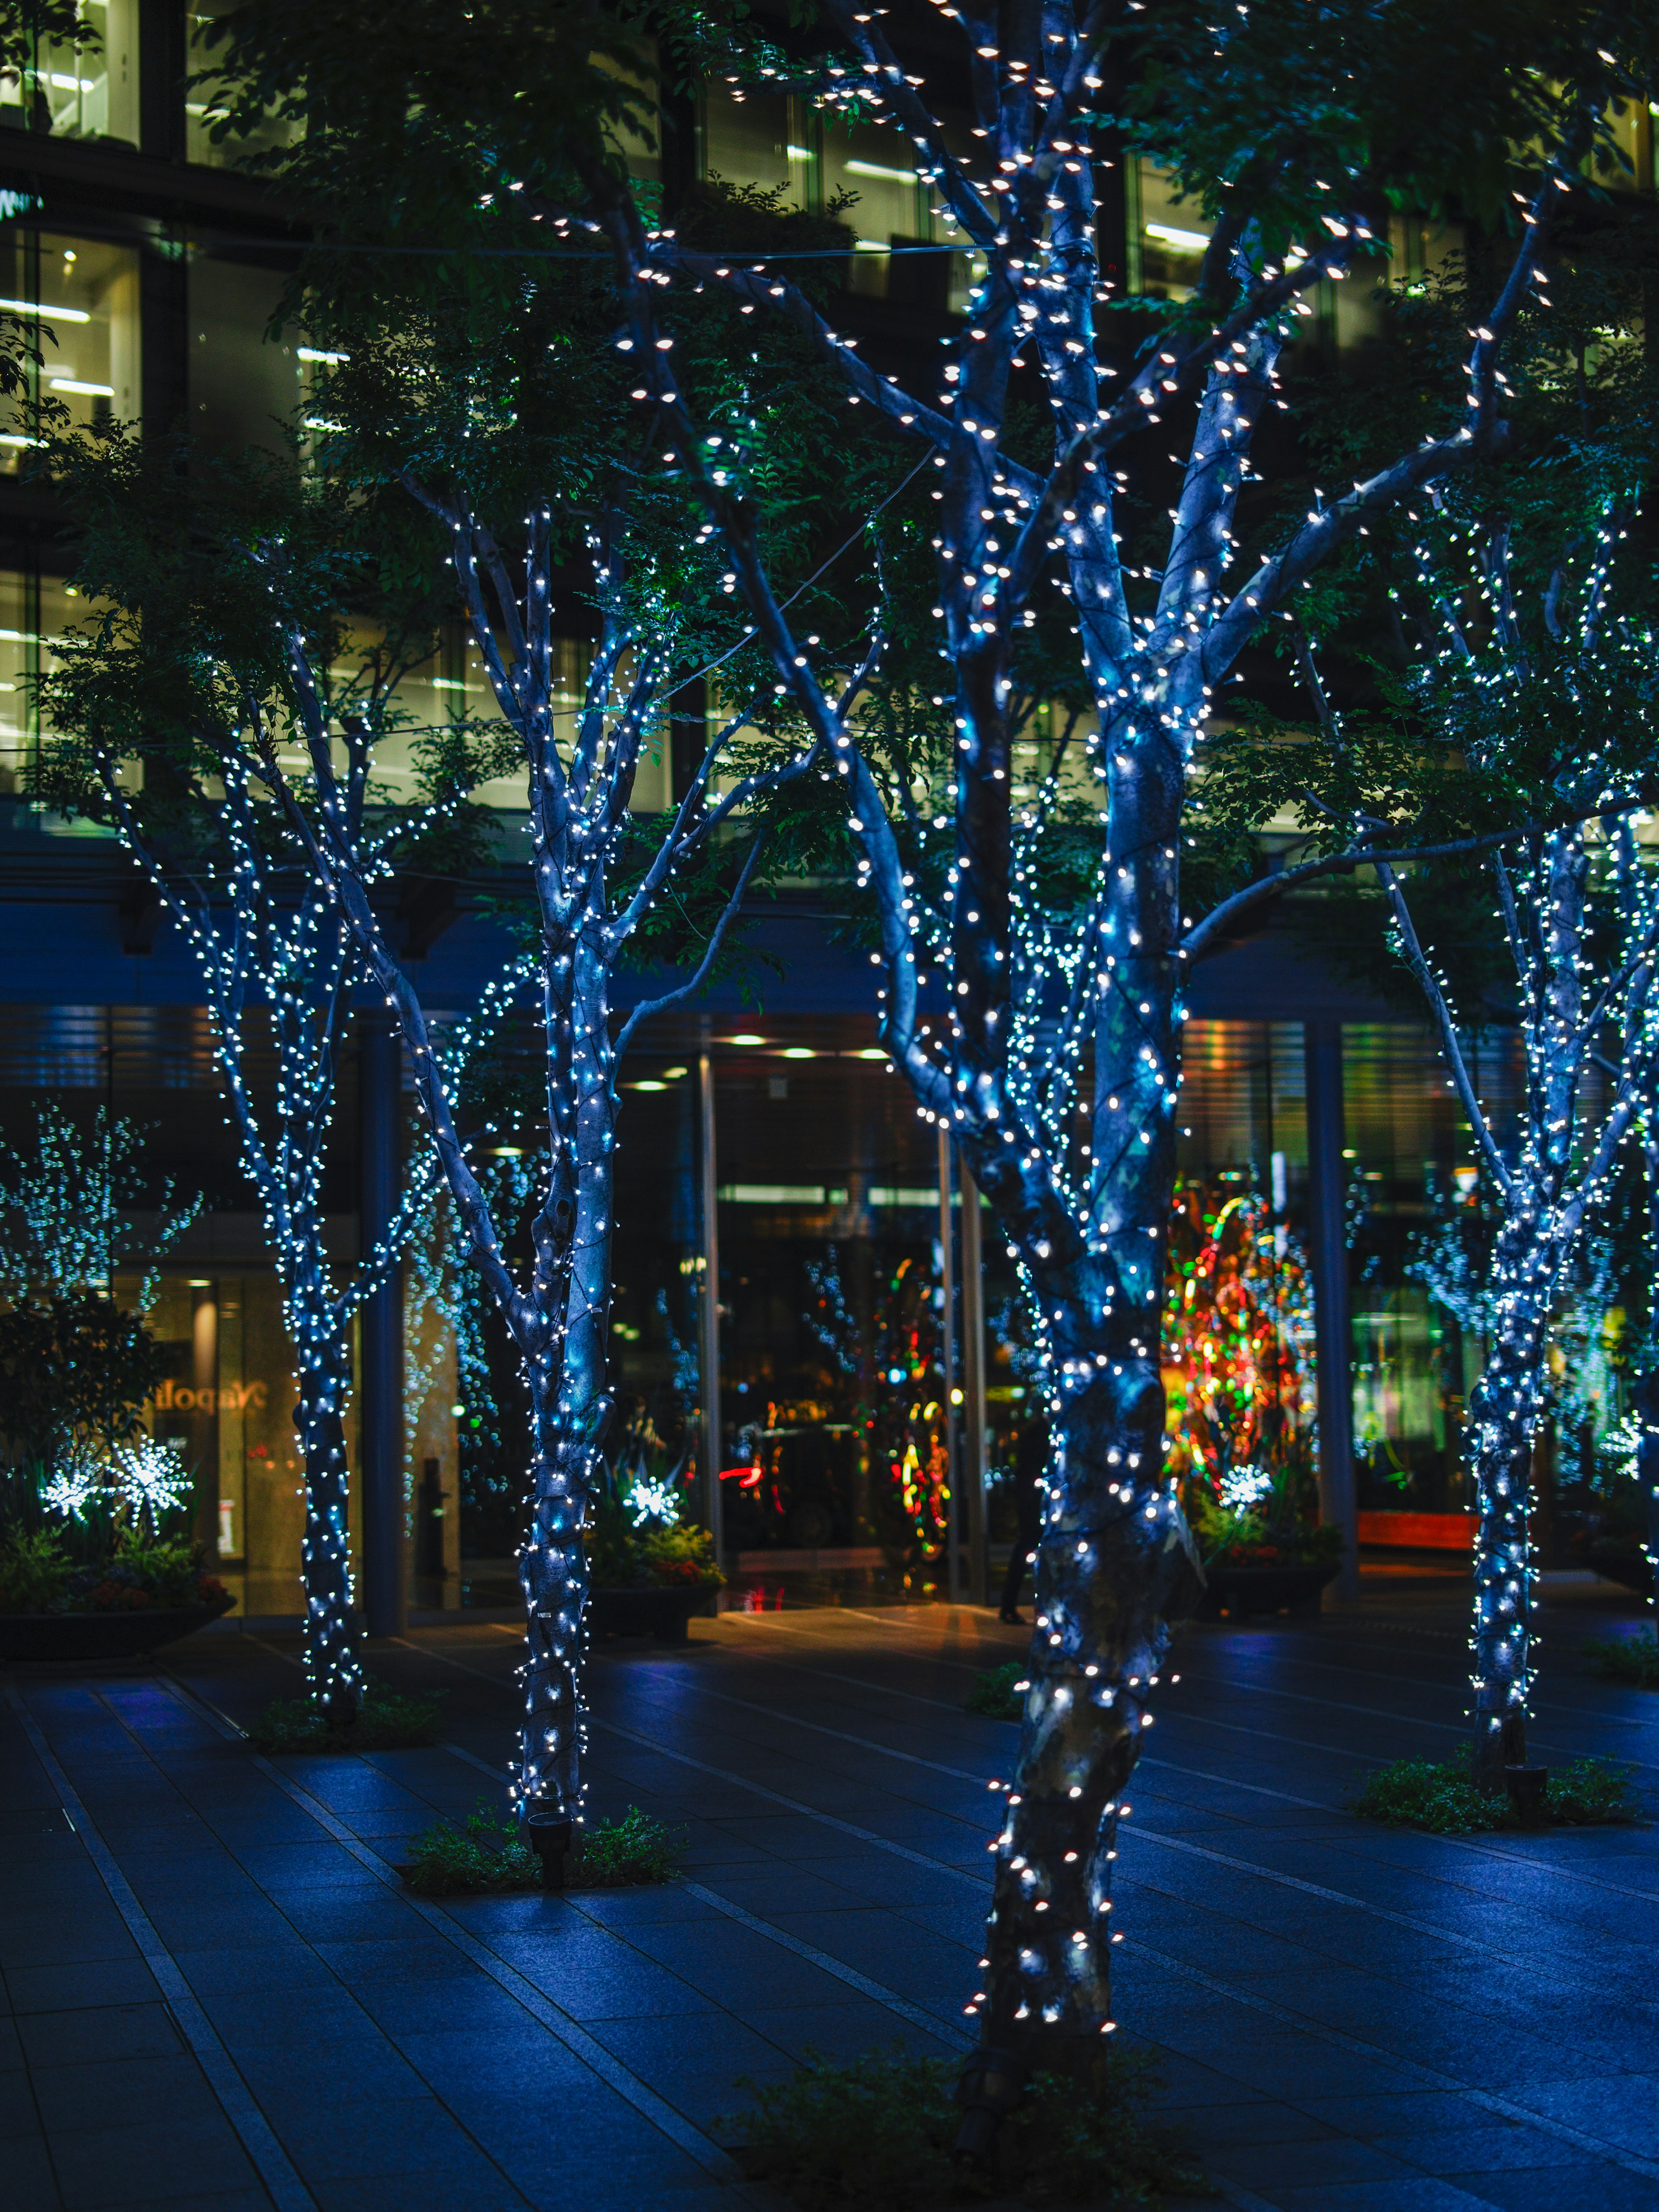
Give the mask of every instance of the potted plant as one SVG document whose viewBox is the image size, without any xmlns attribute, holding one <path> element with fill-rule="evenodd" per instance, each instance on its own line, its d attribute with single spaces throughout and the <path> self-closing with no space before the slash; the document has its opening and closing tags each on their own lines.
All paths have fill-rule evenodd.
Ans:
<svg viewBox="0 0 1659 2212">
<path fill-rule="evenodd" d="M 1248 1188 L 1226 1194 L 1188 1184 L 1178 1193 L 1170 1239 L 1164 1353 L 1171 1462 L 1203 1561 L 1207 1585 L 1199 1617 L 1316 1609 L 1319 1591 L 1338 1573 L 1344 1540 L 1340 1530 L 1319 1525 L 1314 1466 L 1313 1314 L 1306 1265 L 1275 1209 Z"/>
<path fill-rule="evenodd" d="M 1317 1522 L 1316 1492 L 1310 1467 L 1286 1462 L 1273 1468 L 1238 1468 L 1224 1478 L 1219 1496 L 1203 1485 L 1189 1498 L 1188 1513 L 1202 1559 L 1207 1587 L 1197 1617 L 1243 1619 L 1255 1613 L 1316 1611 L 1319 1593 L 1338 1573 L 1345 1542 L 1341 1530 Z"/>
<path fill-rule="evenodd" d="M 149 1540 L 131 1528 L 118 1529 L 110 1546 L 77 1561 L 70 1533 L 59 1526 L 44 1525 L 32 1531 L 13 1527 L 0 1538 L 0 1660 L 100 1660 L 142 1655 L 194 1631 L 228 1610 L 234 1601 L 218 1581 L 204 1571 L 198 1551 L 185 1542 Z"/>
<path fill-rule="evenodd" d="M 689 1455 L 672 1468 L 655 1434 L 645 1429 L 629 1437 L 620 1472 L 609 1471 L 598 1490 L 586 1531 L 589 1582 L 587 1621 L 592 1636 L 651 1634 L 660 1643 L 685 1643 L 690 1619 L 724 1583 L 708 1530 L 679 1523 L 680 1494 Z"/>
<path fill-rule="evenodd" d="M 143 1425 L 141 1408 L 162 1376 L 160 1353 L 146 1325 L 96 1290 L 83 1290 L 21 1300 L 0 1315 L 0 1391 L 10 1462 L 0 1489 L 0 1659 L 103 1659 L 145 1652 L 206 1624 L 234 1602 L 188 1544 L 164 1537 L 165 1521 L 188 1497 L 191 1481 L 176 1444 L 156 1440 Z"/>
</svg>

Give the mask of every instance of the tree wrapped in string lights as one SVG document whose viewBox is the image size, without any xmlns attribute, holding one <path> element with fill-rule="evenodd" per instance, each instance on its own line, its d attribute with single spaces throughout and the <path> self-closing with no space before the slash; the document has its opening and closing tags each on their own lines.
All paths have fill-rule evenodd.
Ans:
<svg viewBox="0 0 1659 2212">
<path fill-rule="evenodd" d="M 880 934 L 886 1042 L 928 1120 L 948 1127 L 1006 1229 L 1041 1328 L 1054 1447 L 1039 1561 L 1038 1625 L 1021 1741 L 996 1852 L 996 1884 L 963 2148 L 981 2150 L 1030 2064 L 1085 2068 L 1111 2018 L 1109 1893 L 1121 1799 L 1176 1617 L 1199 1589 L 1197 1562 L 1164 1467 L 1160 1328 L 1186 965 L 1243 915 L 1297 883 L 1403 849 L 1368 832 L 1187 916 L 1180 888 L 1188 778 L 1220 685 L 1324 561 L 1425 486 L 1486 456 L 1508 435 L 1502 368 L 1551 231 L 1606 138 L 1608 101 L 1647 95 L 1653 12 L 1437 10 L 1423 5 L 1062 6 L 946 9 L 973 110 L 973 148 L 960 155 L 931 94 L 932 54 L 913 56 L 886 15 L 830 0 L 817 19 L 823 52 L 758 51 L 739 79 L 894 127 L 983 277 L 945 353 L 943 390 L 881 374 L 834 328 L 783 255 L 705 247 L 630 188 L 615 117 L 580 105 L 580 71 L 597 100 L 627 21 L 525 21 L 519 8 L 400 7 L 377 95 L 395 121 L 313 97 L 330 60 L 307 46 L 296 0 L 264 0 L 229 19 L 227 55 L 247 71 L 244 112 L 273 100 L 308 127 L 301 163 L 339 174 L 406 238 L 432 198 L 435 148 L 475 182 L 465 231 L 501 252 L 611 249 L 635 401 L 715 530 L 777 686 L 833 765 Z M 844 700 L 847 647 L 793 622 L 768 541 L 773 496 L 744 429 L 703 416 L 681 361 L 701 292 L 799 331 L 866 428 L 917 456 L 932 495 L 931 617 L 943 744 L 896 776 Z M 1297 321 L 1322 285 L 1378 264 L 1372 209 L 1457 191 L 1491 206 L 1498 179 L 1518 195 L 1517 232 L 1465 348 L 1468 382 L 1437 424 L 1334 498 L 1304 494 L 1243 564 L 1243 494 Z M 1087 702 L 1080 776 L 1095 834 L 1086 896 L 1062 916 L 1042 908 L 1056 809 L 1015 804 L 1016 654 L 1058 600 L 1075 641 L 1073 670 Z M 1095 218 L 1114 163 L 1144 156 L 1162 165 L 1212 234 L 1186 301 L 1141 307 L 1127 361 L 1103 337 Z M 1127 554 L 1128 465 L 1158 483 L 1152 428 L 1181 445 L 1140 563 Z M 713 32 L 672 14 L 653 20 L 676 59 Z"/>
<path fill-rule="evenodd" d="M 1122 1799 L 1177 1619 L 1200 1588 L 1198 1561 L 1166 1468 L 1160 1327 L 1187 965 L 1252 909 L 1300 883 L 1435 843 L 1432 821 L 1361 829 L 1273 877 L 1238 886 L 1198 918 L 1183 912 L 1180 865 L 1188 778 L 1217 695 L 1250 644 L 1328 558 L 1402 503 L 1488 453 L 1507 436 L 1502 363 L 1550 232 L 1602 132 L 1606 105 L 1649 82 L 1652 24 L 1608 56 L 1604 20 L 1577 10 L 1547 33 L 1552 91 L 1513 49 L 1498 69 L 1461 49 L 1426 95 L 1411 49 L 1402 13 L 1291 9 L 954 10 L 969 52 L 980 153 L 959 157 L 880 17 L 830 0 L 838 58 L 791 86 L 830 107 L 866 106 L 905 133 L 943 208 L 987 268 L 936 394 L 877 374 L 776 266 L 698 253 L 644 217 L 611 167 L 591 160 L 579 219 L 614 246 L 630 358 L 720 537 L 773 667 L 842 778 L 862 880 L 879 915 L 885 1042 L 928 1121 L 947 1127 L 1004 1225 L 1041 1334 L 1052 1440 L 1029 1692 L 1000 1836 L 983 1980 L 971 2001 L 985 2043 L 965 2077 L 964 2151 L 981 2152 L 1031 2064 L 1087 2069 L 1090 2040 L 1112 2030 L 1110 1888 Z M 861 412 L 933 453 L 938 652 L 950 663 L 947 759 L 922 802 L 893 792 L 773 588 L 750 487 L 713 453 L 670 367 L 677 284 L 720 285 L 805 331 Z M 1437 425 L 1340 494 L 1283 519 L 1261 552 L 1240 563 L 1241 501 L 1297 318 L 1316 286 L 1376 264 L 1370 207 L 1457 157 L 1476 111 L 1523 154 L 1509 165 L 1523 219 L 1467 349 L 1468 389 Z M 1105 134 L 1165 165 L 1214 226 L 1188 301 L 1149 315 L 1133 365 L 1103 361 L 1094 222 Z M 1091 702 L 1083 775 L 1098 822 L 1093 879 L 1080 910 L 1045 905 L 1042 882 L 1060 820 L 1060 772 L 1024 808 L 1015 803 L 1014 665 L 1019 641 L 1056 591 L 1068 605 Z M 1131 462 L 1153 424 L 1181 438 L 1169 525 L 1138 574 L 1120 551 Z M 537 153 L 520 132 L 497 156 L 501 185 L 534 191 Z M 1043 437 L 1021 437 L 1020 359 L 1040 376 Z M 1354 88 L 1310 135 L 1304 94 Z M 943 1003 L 921 996 L 924 963 L 940 972 Z"/>
<path fill-rule="evenodd" d="M 1419 703 L 1475 773 L 1525 780 L 1549 789 L 1568 820 L 1496 847 L 1486 860 L 1514 974 L 1525 1074 L 1518 1153 L 1504 1158 L 1480 1102 L 1446 985 L 1413 926 L 1410 883 L 1386 862 L 1378 870 L 1403 957 L 1421 985 L 1497 1210 L 1486 1302 L 1492 1336 L 1469 1407 L 1464 1449 L 1475 1513 L 1474 1649 L 1474 1778 L 1488 1788 L 1503 1788 L 1505 1767 L 1524 1766 L 1535 1571 L 1528 1526 L 1534 1443 L 1546 1395 L 1549 1322 L 1580 1236 L 1639 1125 L 1659 1065 L 1659 884 L 1646 811 L 1659 714 L 1659 654 L 1644 595 L 1619 590 L 1614 555 L 1629 508 L 1605 517 L 1588 556 L 1528 559 L 1505 520 L 1476 525 L 1462 541 L 1462 573 L 1419 544 L 1441 636 L 1413 682 Z"/>
<path fill-rule="evenodd" d="M 44 682 L 40 796 L 115 828 L 155 910 L 175 925 L 193 960 L 207 1006 L 227 1109 L 239 1137 L 243 1170 L 259 1197 L 296 1365 L 296 1425 L 304 1471 L 303 1656 L 308 1692 L 333 1722 L 353 1719 L 364 1688 L 352 1602 L 345 1412 L 352 1381 L 351 1319 L 390 1269 L 431 1188 L 432 1162 L 417 1155 L 398 1214 L 368 1258 L 343 1270 L 328 1249 L 325 1184 L 341 1048 L 368 971 L 351 938 L 314 882 L 303 843 L 279 799 L 269 703 L 285 679 L 281 653 L 291 634 L 319 670 L 313 708 L 344 761 L 336 793 L 337 832 L 367 881 L 380 885 L 454 814 L 468 781 L 489 766 L 462 730 L 431 735 L 429 762 L 439 791 L 412 812 L 375 781 L 377 760 L 396 741 L 420 743 L 396 701 L 401 684 L 433 651 L 432 608 L 420 600 L 357 605 L 368 626 L 355 629 L 338 590 L 362 562 L 364 520 L 325 490 L 307 495 L 281 463 L 254 457 L 192 483 L 177 468 L 178 449 L 147 450 L 135 436 L 117 432 L 95 443 L 63 447 L 58 459 L 87 526 L 77 574 L 101 612 L 56 645 L 58 669 Z M 264 1080 L 257 1016 L 263 1015 L 276 1060 L 274 1090 Z M 293 628 L 278 630 L 266 611 L 274 599 Z"/>
</svg>

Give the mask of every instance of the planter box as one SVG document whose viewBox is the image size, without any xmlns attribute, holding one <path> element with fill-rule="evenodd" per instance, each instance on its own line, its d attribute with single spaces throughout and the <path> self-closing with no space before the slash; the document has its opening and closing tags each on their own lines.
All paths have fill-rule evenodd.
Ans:
<svg viewBox="0 0 1659 2212">
<path fill-rule="evenodd" d="M 1306 1565 L 1270 1565 L 1232 1567 L 1218 1563 L 1206 1568 L 1206 1589 L 1194 1610 L 1195 1619 L 1217 1620 L 1224 1612 L 1233 1620 L 1280 1612 L 1317 1614 L 1320 1592 L 1340 1573 L 1340 1561 Z"/>
<path fill-rule="evenodd" d="M 711 1592 L 701 1586 L 681 1586 L 641 1589 L 592 1589 L 587 1595 L 586 1620 L 591 1636 L 653 1636 L 658 1643 L 684 1644 L 689 1641 L 688 1624 L 690 1617 L 704 1605 Z"/>
<path fill-rule="evenodd" d="M 93 1662 L 142 1656 L 201 1629 L 228 1611 L 235 1601 L 228 1596 L 222 1602 L 185 1608 L 159 1608 L 124 1613 L 50 1614 L 0 1613 L 0 1662 L 46 1660 Z"/>
<path fill-rule="evenodd" d="M 1470 1553 L 1473 1547 L 1477 1516 L 1468 1513 L 1431 1514 L 1395 1510 L 1362 1511 L 1357 1516 L 1358 1538 L 1360 1544 Z"/>
</svg>

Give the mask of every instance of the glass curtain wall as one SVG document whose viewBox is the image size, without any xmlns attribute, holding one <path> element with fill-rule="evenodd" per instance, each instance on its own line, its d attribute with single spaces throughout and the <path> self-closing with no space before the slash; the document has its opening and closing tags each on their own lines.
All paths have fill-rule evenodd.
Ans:
<svg viewBox="0 0 1659 2212">
<path fill-rule="evenodd" d="M 27 451 L 37 441 L 33 403 L 44 398 L 62 404 L 72 426 L 138 419 L 140 402 L 139 257 L 136 250 L 102 240 L 76 239 L 13 222 L 0 226 L 0 308 L 24 319 L 30 342 L 42 355 L 41 366 L 27 365 L 27 393 L 0 410 L 0 474 L 16 476 Z"/>
<path fill-rule="evenodd" d="M 77 13 L 93 38 L 80 50 L 70 42 L 33 40 L 29 63 L 0 70 L 0 127 L 69 137 L 115 140 L 136 148 L 138 141 L 138 72 L 139 0 L 82 0 Z"/>
</svg>

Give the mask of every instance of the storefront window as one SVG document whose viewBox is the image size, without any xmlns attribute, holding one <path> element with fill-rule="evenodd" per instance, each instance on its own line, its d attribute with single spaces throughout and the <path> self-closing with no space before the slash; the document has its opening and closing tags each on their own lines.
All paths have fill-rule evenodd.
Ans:
<svg viewBox="0 0 1659 2212">
<path fill-rule="evenodd" d="M 91 43 L 79 50 L 65 41 L 36 41 L 29 65 L 0 70 L 0 126 L 79 137 L 114 138 L 136 147 L 138 140 L 138 0 L 81 0 L 80 19 L 94 35 Z"/>
<path fill-rule="evenodd" d="M 0 236 L 0 309 L 23 318 L 30 341 L 41 351 L 41 366 L 27 369 L 30 395 L 63 404 L 71 424 L 79 428 L 109 420 L 136 422 L 140 402 L 139 267 L 136 251 L 106 242 L 71 238 L 9 224 Z M 30 398 L 6 403 L 0 418 L 0 474 L 15 474 L 34 440 Z"/>
</svg>

